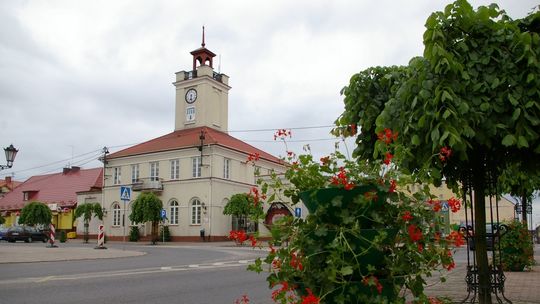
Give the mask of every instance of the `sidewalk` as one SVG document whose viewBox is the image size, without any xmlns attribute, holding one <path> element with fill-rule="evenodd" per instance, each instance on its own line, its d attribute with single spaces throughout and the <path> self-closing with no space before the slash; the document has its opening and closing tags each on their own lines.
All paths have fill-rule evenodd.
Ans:
<svg viewBox="0 0 540 304">
<path fill-rule="evenodd" d="M 95 249 L 92 247 L 72 247 L 60 246 L 56 248 L 48 248 L 44 246 L 0 246 L 0 264 L 9 263 L 43 262 L 94 259 L 115 258 L 139 256 L 146 254 L 146 253 L 142 251 L 111 249 Z"/>
<path fill-rule="evenodd" d="M 535 244 L 535 258 L 537 265 L 532 267 L 532 270 L 527 272 L 504 272 L 506 277 L 505 286 L 505 295 L 507 299 L 511 300 L 513 304 L 540 304 L 540 245 Z M 465 281 L 466 273 L 466 262 L 459 265 L 453 270 L 446 275 L 447 281 L 443 283 L 434 278 L 428 280 L 428 287 L 426 287 L 426 293 L 432 296 L 447 297 L 451 299 L 456 303 L 459 303 L 467 297 L 467 286 Z M 497 303 L 496 299 L 493 297 L 494 303 Z"/>
</svg>

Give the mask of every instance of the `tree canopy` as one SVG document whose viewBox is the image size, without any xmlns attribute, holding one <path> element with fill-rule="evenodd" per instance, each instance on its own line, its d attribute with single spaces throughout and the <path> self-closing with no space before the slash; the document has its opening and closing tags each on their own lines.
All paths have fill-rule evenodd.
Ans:
<svg viewBox="0 0 540 304">
<path fill-rule="evenodd" d="M 82 204 L 78 205 L 74 212 L 74 216 L 73 220 L 83 216 L 84 228 L 84 240 L 87 244 L 89 237 L 88 225 L 93 215 L 94 215 L 103 221 L 103 212 L 100 204 L 96 202 L 97 203 L 90 203 Z"/>
<path fill-rule="evenodd" d="M 223 214 L 228 215 L 233 215 L 239 217 L 243 216 L 250 217 L 256 219 L 260 217 L 264 212 L 263 211 L 262 204 L 255 205 L 254 202 L 253 197 L 248 194 L 244 193 L 240 193 L 232 195 L 229 201 L 224 208 Z"/>
<path fill-rule="evenodd" d="M 456 191 L 460 185 L 475 189 L 475 231 L 479 241 L 476 253 L 479 261 L 480 285 L 487 286 L 487 256 L 483 247 L 485 242 L 485 195 L 497 193 L 495 185 L 502 173 L 515 166 L 526 168 L 525 175 L 540 176 L 540 70 L 540 12 L 536 11 L 521 19 L 513 20 L 494 4 L 473 9 L 466 0 L 458 0 L 441 11 L 433 13 L 426 21 L 423 57 L 412 58 L 407 67 L 372 68 L 354 75 L 349 84 L 342 92 L 345 96 L 345 112 L 336 120 L 337 130 L 352 124 L 360 126 L 355 155 L 376 160 L 382 144 L 376 140 L 376 133 L 388 128 L 397 133 L 396 164 L 403 172 L 411 174 L 420 182 L 429 182 L 439 185 L 443 179 Z M 480 290 L 481 303 L 490 303 L 485 290 Z"/>
<path fill-rule="evenodd" d="M 151 192 L 143 192 L 136 198 L 132 205 L 132 210 L 129 219 L 133 222 L 137 224 L 139 223 L 152 222 L 152 243 L 155 244 L 158 240 L 158 225 L 161 218 L 161 210 L 163 205 L 162 202 L 157 195 Z"/>
<path fill-rule="evenodd" d="M 45 204 L 40 202 L 34 201 L 24 206 L 21 211 L 20 216 L 18 222 L 20 224 L 28 225 L 32 226 L 41 224 L 43 225 L 47 225 L 51 224 L 52 217 L 52 213 L 49 207 Z"/>
</svg>

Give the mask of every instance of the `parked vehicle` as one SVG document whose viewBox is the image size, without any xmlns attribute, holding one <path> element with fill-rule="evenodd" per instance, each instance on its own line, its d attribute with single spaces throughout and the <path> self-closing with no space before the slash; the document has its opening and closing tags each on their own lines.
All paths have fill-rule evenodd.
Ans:
<svg viewBox="0 0 540 304">
<path fill-rule="evenodd" d="M 486 228 L 486 250 L 489 251 L 493 251 L 495 245 L 499 243 L 498 242 L 500 237 L 499 233 L 498 224 L 494 224 L 492 228 L 492 225 L 487 223 Z M 469 241 L 469 247 L 472 252 L 476 249 L 474 237 L 471 237 Z M 471 234 L 471 236 L 475 236 L 472 233 Z"/>
<path fill-rule="evenodd" d="M 6 238 L 5 238 L 8 228 L 3 227 L 1 228 L 0 229 L 0 240 L 6 240 Z"/>
<path fill-rule="evenodd" d="M 48 238 L 48 235 L 42 231 L 35 228 L 36 227 L 24 226 L 16 226 L 8 228 L 5 238 L 8 242 L 13 242 L 20 241 L 29 242 L 38 241 L 47 242 Z"/>
</svg>

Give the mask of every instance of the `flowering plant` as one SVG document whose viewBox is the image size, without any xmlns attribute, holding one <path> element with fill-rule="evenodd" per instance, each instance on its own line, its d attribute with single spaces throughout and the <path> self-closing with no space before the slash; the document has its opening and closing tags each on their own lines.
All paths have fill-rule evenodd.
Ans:
<svg viewBox="0 0 540 304">
<path fill-rule="evenodd" d="M 379 134 L 384 159 L 375 163 L 355 158 L 349 159 L 337 151 L 316 161 L 310 153 L 301 155 L 288 152 L 286 160 L 290 165 L 284 175 L 273 174 L 270 180 L 259 179 L 262 194 L 267 195 L 268 203 L 277 200 L 294 204 L 302 200 L 311 211 L 306 219 L 286 217 L 277 225 L 272 226 L 272 238 L 269 243 L 270 251 L 264 259 L 259 259 L 248 268 L 259 273 L 265 269 L 269 272 L 267 279 L 274 291 L 272 298 L 277 303 L 404 303 L 406 297 L 422 304 L 433 300 L 423 293 L 424 277 L 435 271 L 450 270 L 455 266 L 452 256 L 452 247 L 464 244 L 461 233 L 455 232 L 444 235 L 439 213 L 441 202 L 431 200 L 426 186 L 423 191 L 411 194 L 406 187 L 409 179 L 397 171 L 393 162 L 393 142 L 398 135 L 390 130 L 385 130 Z M 460 208 L 459 200 L 453 198 L 451 207 L 454 212 Z M 408 289 L 411 293 L 406 295 Z"/>
</svg>

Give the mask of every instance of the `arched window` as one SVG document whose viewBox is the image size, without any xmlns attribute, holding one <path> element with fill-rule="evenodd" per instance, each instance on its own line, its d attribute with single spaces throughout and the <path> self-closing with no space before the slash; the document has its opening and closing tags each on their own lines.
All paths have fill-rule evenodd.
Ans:
<svg viewBox="0 0 540 304">
<path fill-rule="evenodd" d="M 201 217 L 202 207 L 201 203 L 198 199 L 194 199 L 191 203 L 191 225 L 200 225 L 201 223 Z"/>
<path fill-rule="evenodd" d="M 120 226 L 121 222 L 121 208 L 119 204 L 118 203 L 114 203 L 112 209 L 112 226 Z"/>
<path fill-rule="evenodd" d="M 178 224 L 179 212 L 179 205 L 177 201 L 176 200 L 172 200 L 170 203 L 170 204 L 169 223 L 172 225 L 176 225 Z"/>
</svg>

